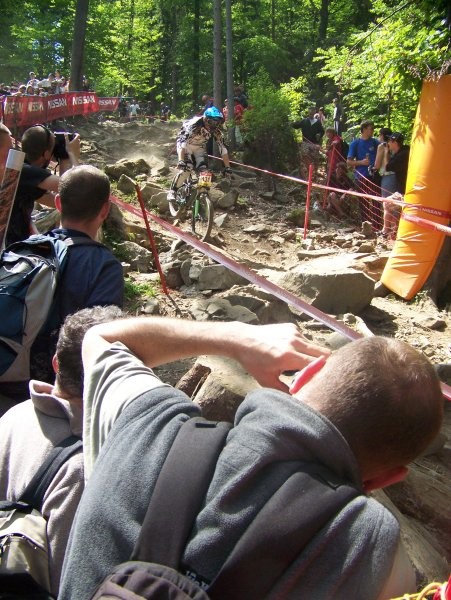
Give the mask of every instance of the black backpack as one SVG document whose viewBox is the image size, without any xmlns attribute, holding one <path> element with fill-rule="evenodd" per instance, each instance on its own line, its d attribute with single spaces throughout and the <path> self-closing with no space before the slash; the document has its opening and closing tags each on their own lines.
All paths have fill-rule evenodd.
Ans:
<svg viewBox="0 0 451 600">
<path fill-rule="evenodd" d="M 0 599 L 5 600 L 47 600 L 53 598 L 49 593 L 50 579 L 48 556 L 47 523 L 41 513 L 45 493 L 59 470 L 65 462 L 82 448 L 82 441 L 73 435 L 61 441 L 52 451 L 35 475 L 18 501 L 0 501 Z"/>
<path fill-rule="evenodd" d="M 102 244 L 83 236 L 72 237 L 37 234 L 23 241 L 13 243 L 4 250 L 0 257 L 0 314 L 5 316 L 0 323 L 0 390 L 5 396 L 20 400 L 27 396 L 30 376 L 30 356 L 32 347 L 38 334 L 44 331 L 48 333 L 59 328 L 61 321 L 58 298 L 58 284 L 65 267 L 69 247 L 75 245 L 90 245 L 101 246 Z"/>
<path fill-rule="evenodd" d="M 200 511 L 216 466 L 217 459 L 225 443 L 231 424 L 222 422 L 216 423 L 200 418 L 191 418 L 182 425 L 160 473 L 142 526 L 139 538 L 129 561 L 118 566 L 101 583 L 91 600 L 217 600 L 232 599 L 260 600 L 269 597 L 287 568 L 292 564 L 303 548 L 328 521 L 359 493 L 357 489 L 345 483 L 322 466 L 306 464 L 302 470 L 293 474 L 266 503 L 239 540 L 213 582 L 199 582 L 194 572 L 187 570 L 193 578 L 180 572 L 182 556 L 197 515 Z"/>
</svg>

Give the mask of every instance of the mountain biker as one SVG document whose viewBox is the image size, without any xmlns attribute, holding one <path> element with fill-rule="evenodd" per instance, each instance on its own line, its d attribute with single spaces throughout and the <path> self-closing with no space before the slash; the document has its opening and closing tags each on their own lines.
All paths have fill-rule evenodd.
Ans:
<svg viewBox="0 0 451 600">
<path fill-rule="evenodd" d="M 179 170 L 171 185 L 171 189 L 168 193 L 168 201 L 175 200 L 175 195 L 177 188 L 182 184 L 181 177 L 182 173 L 193 168 L 197 171 L 201 171 L 208 168 L 208 160 L 207 147 L 208 143 L 212 138 L 216 141 L 225 167 L 224 173 L 228 175 L 232 173 L 227 149 L 224 144 L 223 135 L 221 130 L 221 126 L 224 121 L 223 113 L 215 106 L 206 109 L 202 117 L 196 116 L 184 122 L 177 137 L 176 144 L 178 158 L 178 162 L 177 166 Z"/>
</svg>

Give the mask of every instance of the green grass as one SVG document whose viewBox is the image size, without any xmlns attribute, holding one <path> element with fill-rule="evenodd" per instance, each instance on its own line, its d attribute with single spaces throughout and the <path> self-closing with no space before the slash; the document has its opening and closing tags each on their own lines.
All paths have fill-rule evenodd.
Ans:
<svg viewBox="0 0 451 600">
<path fill-rule="evenodd" d="M 135 314 L 138 309 L 145 304 L 148 299 L 156 296 L 158 291 L 155 286 L 160 285 L 157 283 L 147 283 L 143 282 L 139 283 L 134 281 L 129 277 L 126 277 L 124 281 L 125 310 L 131 314 Z"/>
</svg>

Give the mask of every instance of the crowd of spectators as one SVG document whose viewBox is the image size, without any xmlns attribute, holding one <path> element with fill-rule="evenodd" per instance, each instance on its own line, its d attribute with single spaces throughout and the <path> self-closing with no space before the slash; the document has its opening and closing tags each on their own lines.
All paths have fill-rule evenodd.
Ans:
<svg viewBox="0 0 451 600">
<path fill-rule="evenodd" d="M 65 93 L 69 92 L 70 79 L 68 79 L 57 70 L 53 72 L 39 79 L 35 72 L 31 71 L 26 82 L 13 81 L 8 85 L 4 83 L 0 83 L 0 96 L 46 96 Z M 88 78 L 83 75 L 82 86 L 82 91 L 90 91 L 90 84 Z"/>
</svg>

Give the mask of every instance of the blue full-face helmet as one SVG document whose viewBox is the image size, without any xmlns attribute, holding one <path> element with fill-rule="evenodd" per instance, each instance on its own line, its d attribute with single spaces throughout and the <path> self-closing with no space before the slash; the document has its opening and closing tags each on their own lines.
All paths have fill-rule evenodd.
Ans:
<svg viewBox="0 0 451 600">
<path fill-rule="evenodd" d="M 224 118 L 222 112 L 216 107 L 213 106 L 207 109 L 206 109 L 203 115 L 205 123 L 211 128 L 215 128 L 219 126 L 223 122 Z"/>
</svg>

